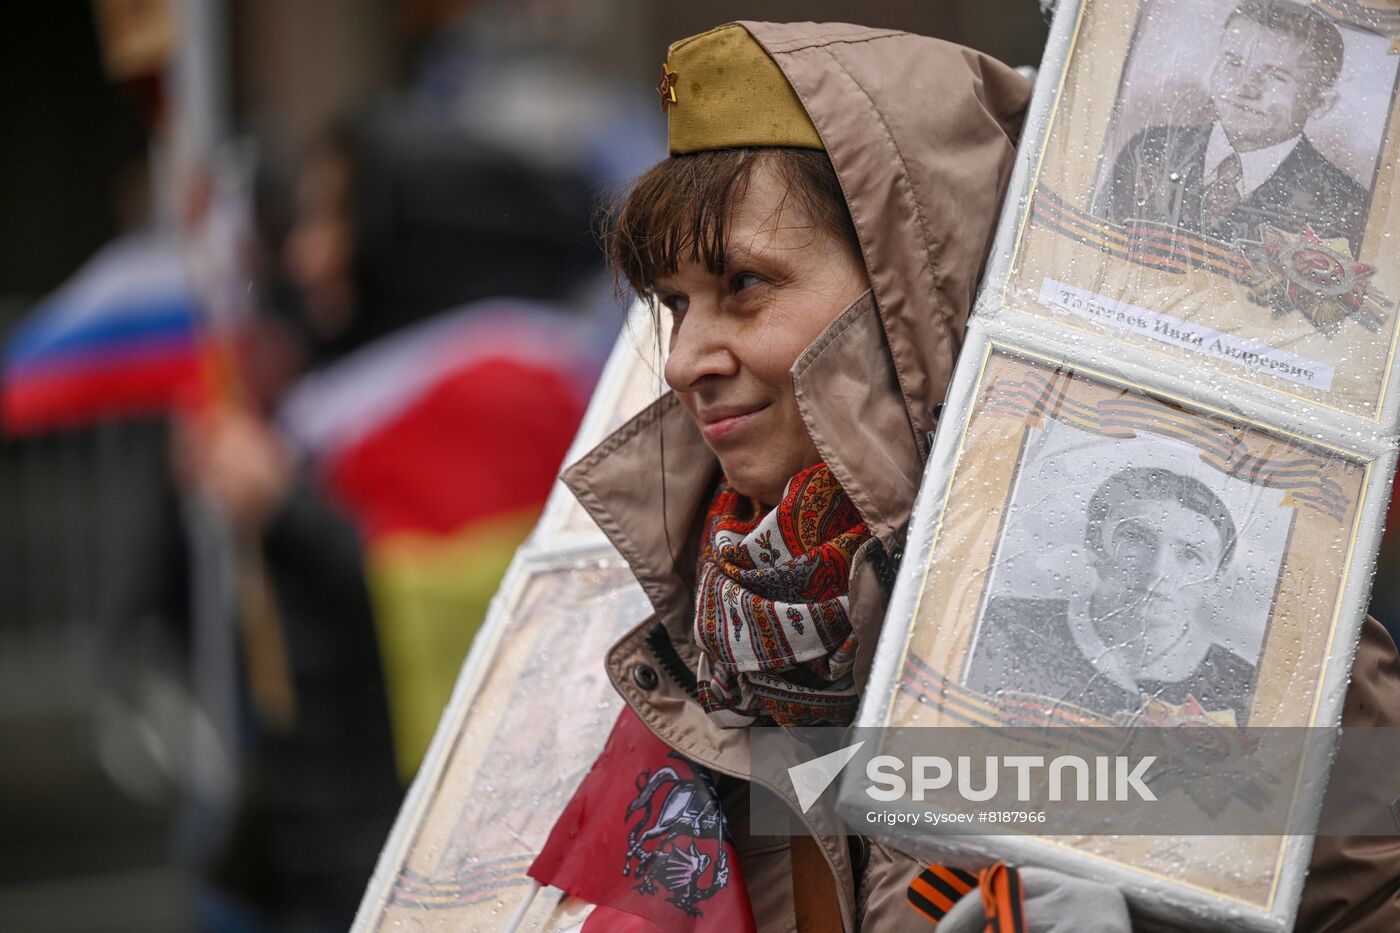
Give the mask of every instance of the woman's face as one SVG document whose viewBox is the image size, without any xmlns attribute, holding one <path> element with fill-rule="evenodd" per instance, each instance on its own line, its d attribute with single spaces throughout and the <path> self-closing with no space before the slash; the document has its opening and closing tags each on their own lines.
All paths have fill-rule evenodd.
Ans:
<svg viewBox="0 0 1400 933">
<path fill-rule="evenodd" d="M 821 459 L 801 419 L 789 371 L 799 355 L 830 322 L 870 287 L 862 261 L 843 241 L 815 226 L 787 192 L 786 185 L 768 165 L 759 164 L 753 171 L 747 193 L 735 206 L 729 221 L 727 249 L 723 271 L 715 275 L 694 259 L 683 260 L 674 274 L 654 282 L 656 296 L 674 315 L 670 352 L 665 369 L 666 380 L 697 424 L 734 489 L 771 506 L 779 501 L 788 478 Z"/>
</svg>

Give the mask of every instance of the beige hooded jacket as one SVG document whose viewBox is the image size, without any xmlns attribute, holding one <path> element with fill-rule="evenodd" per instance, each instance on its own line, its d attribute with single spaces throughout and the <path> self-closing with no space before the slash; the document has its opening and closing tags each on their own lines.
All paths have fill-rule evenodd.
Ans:
<svg viewBox="0 0 1400 933">
<path fill-rule="evenodd" d="M 812 120 L 835 167 L 859 237 L 873 290 L 846 310 L 800 356 L 791 370 L 798 403 L 815 445 L 875 535 L 853 560 L 850 593 L 851 617 L 860 645 L 855 671 L 858 688 L 866 682 L 940 402 L 944 399 L 1011 171 L 1015 142 L 1030 92 L 1029 82 L 1005 65 L 974 51 L 930 38 L 852 25 L 743 23 L 785 74 Z M 610 650 L 606 665 L 614 686 L 652 732 L 682 754 L 720 774 L 750 779 L 748 730 L 716 727 L 694 698 L 693 580 L 700 525 L 718 464 L 675 396 L 667 393 L 566 472 L 564 480 L 630 565 L 656 612 Z M 1379 839 L 1319 841 L 1299 929 L 1400 930 L 1400 842 Z M 917 865 L 876 845 L 857 867 L 845 839 L 819 836 L 818 844 L 833 879 L 842 929 L 930 929 L 904 900 Z M 786 843 L 739 835 L 740 859 L 761 931 L 794 929 L 791 871 Z M 1369 621 L 1347 710 L 1348 721 L 1400 723 L 1400 662 L 1381 628 Z"/>
</svg>

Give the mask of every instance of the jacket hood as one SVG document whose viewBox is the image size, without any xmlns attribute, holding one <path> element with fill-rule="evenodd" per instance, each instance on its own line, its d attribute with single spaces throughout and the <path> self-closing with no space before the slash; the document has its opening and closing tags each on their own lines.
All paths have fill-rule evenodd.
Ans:
<svg viewBox="0 0 1400 933">
<path fill-rule="evenodd" d="M 1031 83 L 995 59 L 951 43 L 896 31 L 840 24 L 742 24 L 777 64 L 806 110 L 835 168 L 856 228 L 873 291 L 839 316 L 792 368 L 797 401 L 817 448 L 874 532 L 888 548 L 900 546 L 920 480 L 929 441 L 965 332 L 966 323 L 1012 169 L 1015 145 Z M 716 467 L 696 428 L 669 394 L 564 474 L 569 486 L 622 553 L 663 615 L 680 607 L 677 576 L 686 577 L 692 526 Z"/>
<path fill-rule="evenodd" d="M 894 31 L 839 24 L 744 22 L 744 26 L 768 52 L 791 83 L 821 137 L 840 180 L 857 231 L 914 444 L 922 460 L 962 342 L 966 324 L 1012 170 L 1015 146 L 1032 84 L 1009 67 L 981 53 L 936 39 Z"/>
</svg>

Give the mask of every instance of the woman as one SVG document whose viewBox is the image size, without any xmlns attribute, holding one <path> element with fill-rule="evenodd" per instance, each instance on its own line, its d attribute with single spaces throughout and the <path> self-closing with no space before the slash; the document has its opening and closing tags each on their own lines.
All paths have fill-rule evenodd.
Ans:
<svg viewBox="0 0 1400 933">
<path fill-rule="evenodd" d="M 639 294 L 669 308 L 676 319 L 665 375 L 672 390 L 568 471 L 564 479 L 629 563 L 657 612 L 611 650 L 606 665 L 614 685 L 648 728 L 671 747 L 717 774 L 760 930 L 813 928 L 811 917 L 848 930 L 929 929 L 905 899 L 919 865 L 880 846 L 829 838 L 755 839 L 738 827 L 749 779 L 749 723 L 843 723 L 851 720 L 868 672 L 922 469 L 1006 186 L 1029 86 L 1016 72 L 974 51 L 903 33 L 843 25 L 745 23 L 727 26 L 673 45 L 659 91 L 668 113 L 671 157 L 641 179 L 607 232 L 613 262 Z M 1304 905 L 1306 915 L 1328 923 L 1352 910 L 1395 911 L 1370 900 L 1386 884 L 1384 852 L 1353 849 L 1338 873 L 1359 872 Z M 1370 625 L 1353 695 L 1365 691 L 1370 708 L 1400 709 L 1393 672 L 1382 699 L 1376 664 L 1395 665 L 1393 647 L 1384 655 Z M 769 619 L 771 649 L 754 649 L 742 628 Z M 1034 913 L 1038 896 L 1027 881 L 1027 910 L 1033 929 L 1050 929 L 1058 918 Z M 1088 884 L 1114 909 L 1122 916 L 1121 899 L 1110 889 Z"/>
</svg>

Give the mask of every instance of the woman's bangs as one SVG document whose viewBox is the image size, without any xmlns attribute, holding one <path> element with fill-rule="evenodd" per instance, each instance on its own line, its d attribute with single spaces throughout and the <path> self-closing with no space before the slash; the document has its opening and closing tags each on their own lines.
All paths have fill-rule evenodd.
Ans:
<svg viewBox="0 0 1400 933">
<path fill-rule="evenodd" d="M 724 268 L 728 219 L 734 203 L 746 190 L 756 150 L 716 150 L 669 158 L 643 175 L 604 231 L 609 258 L 620 276 L 637 294 L 650 294 L 657 279 L 674 274 L 683 260 L 694 260 L 714 274 Z"/>
</svg>

